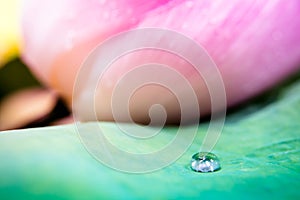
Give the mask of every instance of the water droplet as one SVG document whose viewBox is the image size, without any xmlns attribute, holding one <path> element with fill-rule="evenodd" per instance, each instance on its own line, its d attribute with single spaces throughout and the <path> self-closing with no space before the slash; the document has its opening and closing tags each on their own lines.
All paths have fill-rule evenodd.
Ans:
<svg viewBox="0 0 300 200">
<path fill-rule="evenodd" d="M 190 165 L 192 170 L 197 172 L 201 172 L 204 173 L 217 171 L 221 169 L 221 167 L 220 162 L 218 158 L 215 154 L 207 152 L 200 152 L 193 155 L 192 158 Z"/>
</svg>

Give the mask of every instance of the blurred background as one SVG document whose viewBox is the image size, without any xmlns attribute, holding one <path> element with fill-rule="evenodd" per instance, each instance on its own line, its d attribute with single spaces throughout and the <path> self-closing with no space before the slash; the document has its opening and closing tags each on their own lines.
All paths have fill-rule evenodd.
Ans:
<svg viewBox="0 0 300 200">
<path fill-rule="evenodd" d="M 0 131 L 20 128 L 35 127 L 62 124 L 70 122 L 72 121 L 67 118 L 70 114 L 69 110 L 55 92 L 42 85 L 31 73 L 26 65 L 20 60 L 22 42 L 21 38 L 19 21 L 20 15 L 21 0 L 0 0 L 0 11 L 1 15 L 0 22 Z"/>
<path fill-rule="evenodd" d="M 21 0 L 0 0 L 0 11 L 1 15 L 0 22 L 0 130 L 7 130 L 32 127 L 37 127 L 70 123 L 72 122 L 70 111 L 56 92 L 52 90 L 45 85 L 40 83 L 31 73 L 27 66 L 22 62 L 21 55 L 22 43 L 20 25 Z M 251 100 L 252 103 L 256 101 L 261 105 L 265 102 L 270 102 L 277 98 L 279 92 L 279 88 L 292 81 L 299 79 L 299 72 L 290 77 L 285 82 L 268 92 L 264 92 L 264 94 Z M 245 109 L 245 105 L 241 105 L 235 109 L 231 108 L 230 113 L 233 113 L 241 107 Z"/>
</svg>

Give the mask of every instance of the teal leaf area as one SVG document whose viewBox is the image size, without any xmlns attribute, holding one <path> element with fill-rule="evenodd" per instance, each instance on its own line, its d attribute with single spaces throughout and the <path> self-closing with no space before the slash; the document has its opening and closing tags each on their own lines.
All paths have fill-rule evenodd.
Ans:
<svg viewBox="0 0 300 200">
<path fill-rule="evenodd" d="M 222 169 L 212 173 L 198 173 L 191 170 L 189 164 L 192 155 L 198 151 L 210 121 L 200 122 L 197 135 L 192 144 L 182 156 L 173 163 L 162 169 L 150 173 L 134 174 L 121 172 L 112 169 L 102 164 L 89 154 L 81 142 L 74 125 L 57 126 L 41 128 L 7 131 L 0 133 L 0 199 L 208 199 L 212 198 L 233 199 L 300 199 L 300 78 L 273 89 L 262 96 L 229 112 L 220 138 L 212 152 L 219 157 Z M 161 147 L 160 142 L 147 142 L 142 145 L 133 145 L 123 137 L 114 123 L 100 122 L 106 131 L 111 134 L 110 139 L 115 142 L 122 142 L 122 149 L 130 146 L 131 150 L 141 151 Z M 176 125 L 163 128 L 161 140 L 172 140 L 177 130 Z M 90 122 L 83 125 L 89 127 L 98 122 Z"/>
</svg>

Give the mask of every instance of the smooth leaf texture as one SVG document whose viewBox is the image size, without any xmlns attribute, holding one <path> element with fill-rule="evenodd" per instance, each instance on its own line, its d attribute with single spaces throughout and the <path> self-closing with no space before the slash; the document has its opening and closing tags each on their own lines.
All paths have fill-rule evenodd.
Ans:
<svg viewBox="0 0 300 200">
<path fill-rule="evenodd" d="M 239 109 L 228 116 L 221 138 L 213 151 L 221 159 L 222 169 L 216 173 L 202 174 L 191 171 L 188 165 L 191 157 L 199 148 L 208 123 L 200 123 L 199 133 L 193 144 L 181 158 L 171 165 L 161 170 L 151 173 L 137 175 L 118 172 L 102 165 L 91 156 L 82 145 L 73 125 L 10 131 L 0 133 L 0 191 L 1 199 L 15 198 L 64 199 L 80 199 L 84 198 L 113 199 L 177 199 L 198 197 L 203 199 L 215 197 L 222 198 L 245 199 L 249 198 L 263 199 L 267 198 L 278 199 L 299 199 L 300 195 L 300 99 L 300 80 L 268 94 L 268 99 L 262 99 Z M 103 123 L 104 128 L 112 133 L 111 140 L 123 140 L 114 123 Z M 177 127 L 166 127 L 162 132 L 163 136 L 161 140 L 172 139 L 176 131 Z M 159 143 L 149 142 L 143 147 L 139 146 L 130 148 L 138 150 L 159 147 Z M 124 148 L 131 145 L 124 140 Z M 90 122 L 85 126 L 91 126 Z"/>
</svg>

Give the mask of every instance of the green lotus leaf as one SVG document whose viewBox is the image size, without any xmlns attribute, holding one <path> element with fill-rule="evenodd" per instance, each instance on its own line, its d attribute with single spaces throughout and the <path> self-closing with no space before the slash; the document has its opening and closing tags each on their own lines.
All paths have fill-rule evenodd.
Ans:
<svg viewBox="0 0 300 200">
<path fill-rule="evenodd" d="M 300 199 L 300 83 L 299 79 L 289 84 L 274 90 L 263 97 L 239 108 L 233 112 L 229 113 L 221 136 L 213 151 L 221 160 L 222 169 L 212 173 L 199 173 L 191 171 L 189 164 L 192 155 L 198 151 L 209 123 L 208 121 L 200 123 L 197 135 L 193 143 L 188 149 L 177 161 L 162 169 L 150 173 L 136 174 L 125 173 L 114 170 L 102 164 L 89 154 L 79 138 L 74 125 L 58 126 L 0 132 L 0 193 L 1 199 L 122 199 L 189 199 L 195 198 L 202 199 L 212 198 L 251 199 L 264 199 L 268 198 L 277 199 Z M 165 127 L 161 132 L 162 136 L 155 140 L 150 140 L 141 145 L 132 145 L 131 141 L 127 140 L 114 123 L 101 123 L 112 142 L 122 143 L 121 147 L 129 151 L 143 152 L 161 148 L 164 143 L 171 140 L 176 134 L 178 128 L 174 126 Z M 93 126 L 98 122 L 90 122 L 82 125 L 88 128 Z M 90 128 L 91 133 L 98 130 Z"/>
</svg>

